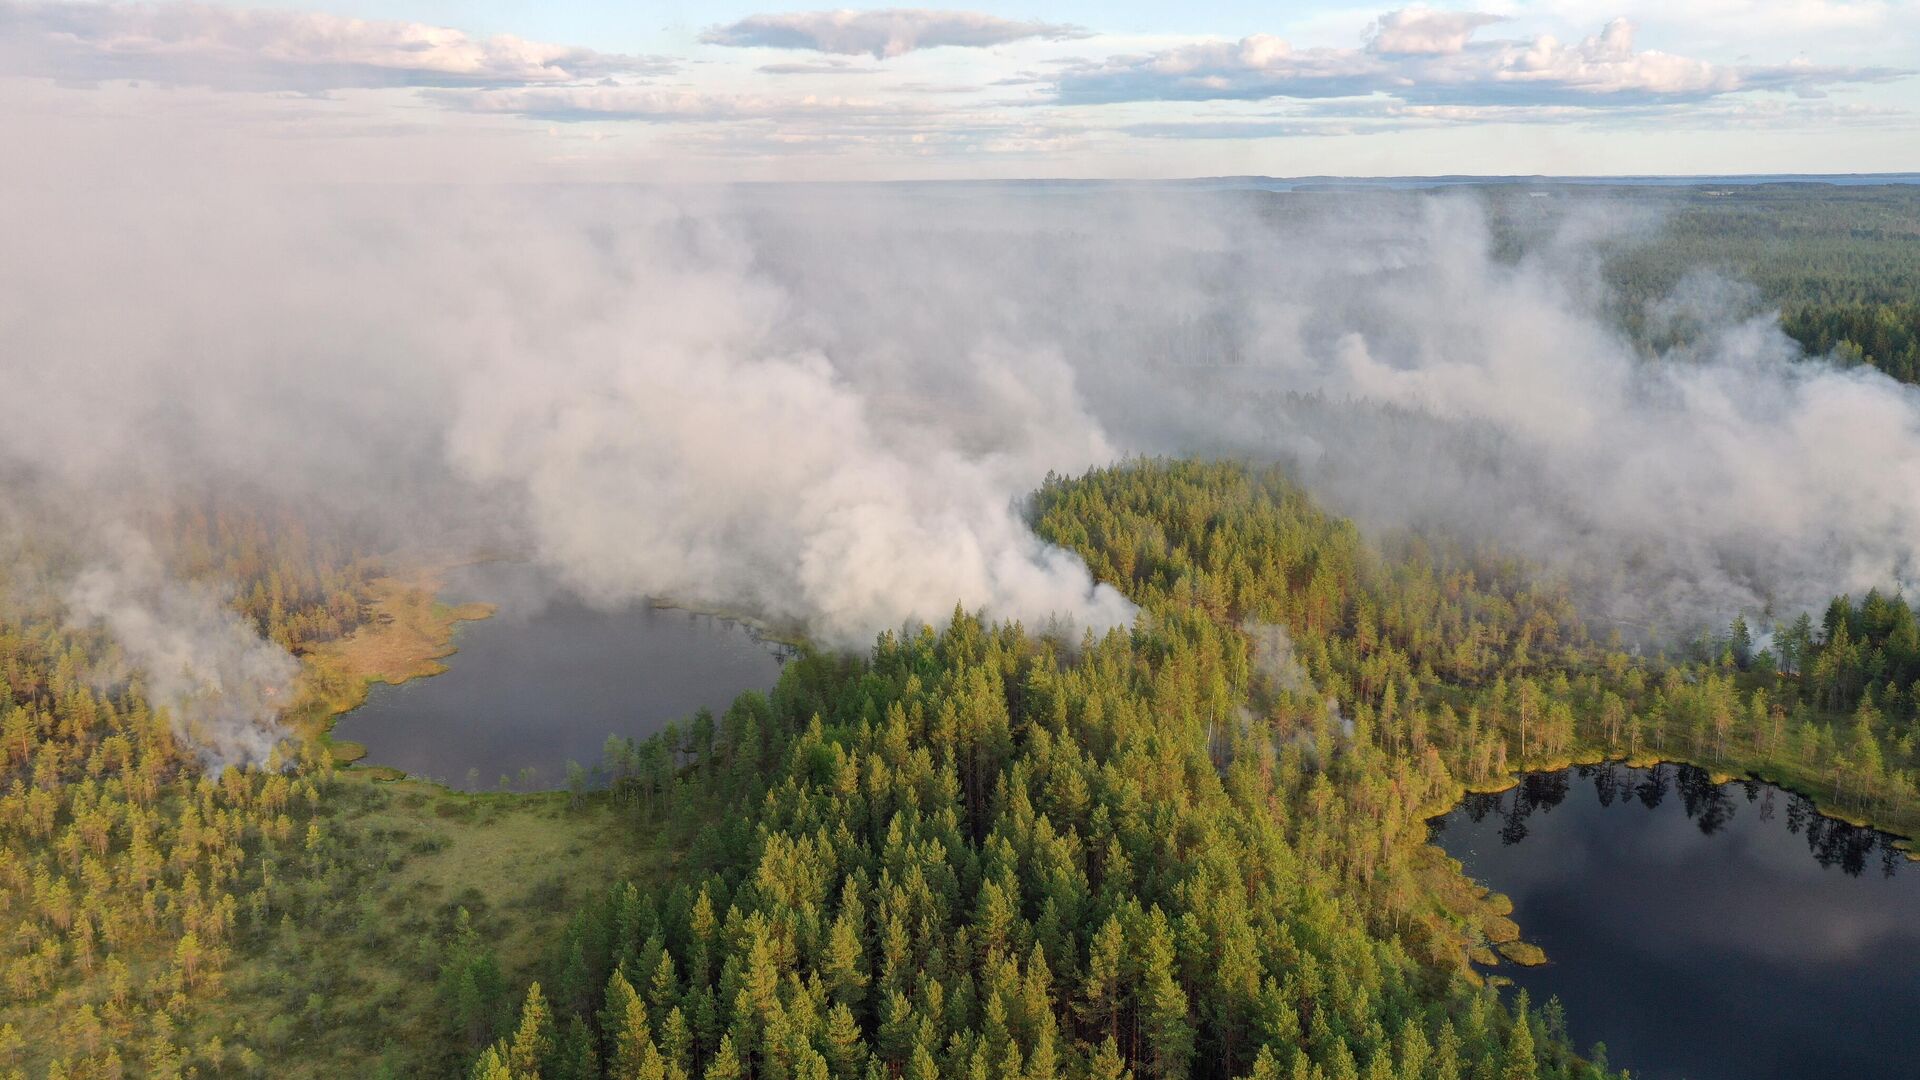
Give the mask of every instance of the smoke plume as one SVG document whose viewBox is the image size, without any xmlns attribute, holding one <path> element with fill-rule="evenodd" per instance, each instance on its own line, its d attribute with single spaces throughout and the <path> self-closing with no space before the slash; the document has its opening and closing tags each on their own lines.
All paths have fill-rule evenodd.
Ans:
<svg viewBox="0 0 1920 1080">
<path fill-rule="evenodd" d="M 1130 604 L 1028 528 L 1021 500 L 1042 478 L 1141 454 L 1227 455 L 1286 462 L 1327 501 L 1377 531 L 1413 526 L 1495 541 L 1575 577 L 1596 613 L 1644 626 L 1811 604 L 1838 590 L 1903 580 L 1920 538 L 1920 400 L 1882 376 L 1799 357 L 1771 318 L 1691 311 L 1687 346 L 1650 358 L 1611 323 L 1588 237 L 1620 231 L 1596 209 L 1516 258 L 1496 253 L 1473 197 L 1288 195 L 1259 197 L 981 186 L 910 188 L 296 188 L 235 184 L 213 188 L 23 185 L 1 207 L 0 368 L 16 410 L 0 431 L 0 463 L 17 484 L 104 506 L 204 483 L 251 486 L 377 527 L 392 545 L 524 551 L 589 600 L 672 596 L 802 625 L 821 642 L 854 646 L 907 619 L 939 619 L 957 603 L 1003 617 L 1105 628 L 1131 620 Z M 134 558 L 81 575 L 69 596 L 74 617 L 106 626 L 208 746 L 227 759 L 258 759 L 264 685 L 283 685 L 289 666 L 202 593 L 157 580 Z"/>
<path fill-rule="evenodd" d="M 149 544 L 134 534 L 122 533 L 114 537 L 112 558 L 87 565 L 74 576 L 64 596 L 68 618 L 77 626 L 102 628 L 118 646 L 129 668 L 143 679 L 148 699 L 171 714 L 179 731 L 212 766 L 266 761 L 284 736 L 277 719 L 298 670 L 298 662 L 282 648 L 260 637 L 254 625 L 225 606 L 226 598 L 204 584 L 183 583 L 169 577 Z"/>
</svg>

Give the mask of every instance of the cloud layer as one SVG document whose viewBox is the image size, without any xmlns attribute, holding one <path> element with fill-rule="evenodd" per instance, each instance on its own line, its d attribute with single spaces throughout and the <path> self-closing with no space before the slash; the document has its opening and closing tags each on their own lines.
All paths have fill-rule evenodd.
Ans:
<svg viewBox="0 0 1920 1080">
<path fill-rule="evenodd" d="M 0 0 L 0 118 L 23 112 L 62 139 L 74 117 L 178 115 L 218 142 L 237 126 L 272 125 L 287 141 L 353 147 L 440 177 L 515 156 L 526 174 L 738 175 L 738 163 L 753 160 L 761 176 L 787 177 L 797 161 L 810 159 L 809 176 L 849 177 L 864 165 L 937 161 L 977 173 L 1136 173 L 1154 160 L 1157 172 L 1292 172 L 1276 139 L 1313 139 L 1317 156 L 1345 137 L 1412 132 L 1426 136 L 1354 153 L 1391 153 L 1408 172 L 1456 171 L 1468 162 L 1431 160 L 1432 145 L 1470 147 L 1489 124 L 1525 123 L 1584 129 L 1582 137 L 1655 143 L 1680 131 L 1711 131 L 1718 143 L 1754 138 L 1733 133 L 1765 128 L 1820 136 L 1804 143 L 1764 143 L 1769 159 L 1743 168 L 1782 169 L 1775 155 L 1812 157 L 1856 127 L 1911 128 L 1913 112 L 1877 86 L 1909 75 L 1883 17 L 1873 63 L 1753 62 L 1700 55 L 1638 46 L 1634 22 L 1570 8 L 1600 32 L 1568 41 L 1541 31 L 1557 17 L 1404 7 L 1352 28 L 1352 47 L 1301 46 L 1273 33 L 1226 39 L 1111 37 L 1069 25 L 953 10 L 897 9 L 756 14 L 685 37 L 679 57 L 625 54 L 413 23 L 199 3 L 121 4 L 85 0 Z M 1555 159 L 1563 144 L 1500 141 L 1494 171 L 1584 171 Z M 1800 12 L 1794 23 L 1858 25 L 1867 4 L 1838 4 Z M 1894 150 L 1862 140 L 1841 168 L 1906 167 Z M 1665 156 L 1614 165 L 1634 171 L 1700 166 Z M 1656 40 L 1674 41 L 1662 11 L 1641 7 Z M 594 125 L 589 131 L 560 131 L 562 121 Z M 1862 54 L 1828 45 L 1830 58 Z M 1317 157 L 1312 171 L 1342 171 Z M 1772 52 L 1793 57 L 1797 38 Z M 1853 97 L 1812 101 L 1840 90 Z M 1748 12 L 1741 25 L 1768 22 Z"/>
<path fill-rule="evenodd" d="M 418 23 L 352 19 L 325 13 L 187 3 L 134 4 L 33 0 L 0 0 L 0 73 L 44 76 L 71 83 L 132 79 L 179 85 L 205 85 L 223 89 L 316 91 L 345 88 L 427 86 L 483 86 L 569 82 L 617 73 L 671 71 L 670 60 L 603 54 L 590 49 L 533 42 L 504 34 L 479 40 L 457 30 Z"/>
<path fill-rule="evenodd" d="M 1181 46 L 1150 54 L 1118 57 L 1065 70 L 1058 83 L 1061 101 L 1081 104 L 1163 100 L 1186 101 L 1338 98 L 1382 94 L 1413 103 L 1482 105 L 1519 104 L 1640 105 L 1697 101 L 1752 90 L 1790 90 L 1805 94 L 1836 84 L 1881 81 L 1907 74 L 1897 69 L 1813 65 L 1802 62 L 1771 66 L 1730 66 L 1634 47 L 1634 27 L 1624 19 L 1613 19 L 1597 34 L 1570 45 L 1545 35 L 1525 40 L 1472 40 L 1475 29 L 1499 20 L 1495 16 L 1408 9 L 1383 16 L 1365 48 L 1297 48 L 1270 34 Z"/>
<path fill-rule="evenodd" d="M 877 59 L 895 57 L 917 50 L 944 47 L 982 48 L 1037 38 L 1053 40 L 1086 36 L 1085 30 L 1075 26 L 1037 21 L 1017 21 L 975 12 L 898 8 L 866 10 L 842 10 L 754 15 L 710 30 L 701 36 L 704 42 L 723 46 L 795 49 L 845 55 L 869 54 Z"/>
</svg>

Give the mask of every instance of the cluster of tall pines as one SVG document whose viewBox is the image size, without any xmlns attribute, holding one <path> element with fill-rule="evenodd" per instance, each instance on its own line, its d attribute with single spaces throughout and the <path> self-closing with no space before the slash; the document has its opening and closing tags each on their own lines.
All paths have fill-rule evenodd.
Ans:
<svg viewBox="0 0 1920 1080">
<path fill-rule="evenodd" d="M 1288 1077 L 1507 1078 L 1606 1076 L 1603 1047 L 1579 1056 L 1567 1043 L 1557 1004 L 1502 998 L 1474 979 L 1464 958 L 1484 954 L 1486 924 L 1450 900 L 1454 868 L 1438 865 L 1423 823 L 1471 785 L 1499 784 L 1512 770 L 1610 756 L 1759 761 L 1835 774 L 1852 804 L 1912 808 L 1911 738 L 1887 717 L 1850 730 L 1842 717 L 1798 706 L 1799 681 L 1726 662 L 1643 660 L 1589 639 L 1566 597 L 1507 563 L 1442 553 L 1420 541 L 1375 550 L 1276 473 L 1227 464 L 1140 462 L 1047 483 L 1033 508 L 1040 529 L 1142 605 L 1133 629 L 1074 641 L 957 612 L 943 631 L 884 637 L 862 661 L 812 656 L 792 664 L 776 690 L 659 737 L 646 757 L 669 765 L 620 775 L 615 792 L 640 816 L 681 832 L 689 854 L 675 882 L 629 884 L 572 920 L 542 978 L 517 999 L 474 992 L 485 949 L 457 951 L 441 985 L 479 1080 L 662 1078 Z"/>
<path fill-rule="evenodd" d="M 473 1077 L 579 1080 L 589 1077 L 1167 1077 L 1587 1077 L 1607 1073 L 1569 1048 L 1554 1011 L 1498 998 L 1464 964 L 1473 929 L 1422 884 L 1436 870 L 1422 822 L 1457 793 L 1448 758 L 1507 766 L 1509 717 L 1449 703 L 1469 679 L 1540 714 L 1527 734 L 1537 752 L 1571 740 L 1566 701 L 1534 681 L 1580 653 L 1584 642 L 1565 600 L 1505 578 L 1486 582 L 1386 563 L 1279 476 L 1222 464 L 1140 463 L 1046 485 L 1034 510 L 1043 535 L 1075 549 L 1143 606 L 1133 629 L 1071 640 L 957 613 L 943 631 L 884 637 L 862 661 L 813 656 L 791 664 L 777 689 L 664 737 L 655 755 L 676 765 L 620 779 L 615 795 L 686 833 L 688 854 L 680 881 L 624 887 L 571 923 L 544 978 L 510 1011 L 469 989 L 485 951 L 461 951 L 442 979 L 458 1028 L 477 1043 Z"/>
</svg>

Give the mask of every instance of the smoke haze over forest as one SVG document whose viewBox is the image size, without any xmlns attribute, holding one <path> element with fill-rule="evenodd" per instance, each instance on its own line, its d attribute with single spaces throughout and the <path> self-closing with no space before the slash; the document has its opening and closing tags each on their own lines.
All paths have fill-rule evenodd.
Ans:
<svg viewBox="0 0 1920 1080">
<path fill-rule="evenodd" d="M 993 0 L 964 8 L 403 0 L 0 0 L 0 1080 L 180 1077 L 748 1080 L 1460 1080 L 1760 1080 L 1911 1072 L 1903 1031 L 1920 1012 L 1920 890 L 1895 879 L 1920 831 L 1920 337 L 1920 0 L 1435 0 L 1395 6 Z M 1645 844 L 1700 864 L 1676 888 L 1636 855 L 1598 889 L 1581 853 Z M 1820 978 L 1780 978 L 1777 943 L 1790 916 L 1821 923 Z M 1600 804 L 1567 829 L 1528 815 L 1566 804 L 1586 779 Z M 1677 991 L 1634 975 L 1706 958 L 1714 975 Z M 1667 927 L 1648 949 L 1620 928 Z"/>
<path fill-rule="evenodd" d="M 142 501 L 212 488 L 263 493 L 358 523 L 384 546 L 528 554 L 596 603 L 662 596 L 739 610 L 850 647 L 906 620 L 940 620 L 956 603 L 1001 617 L 1098 629 L 1129 623 L 1132 606 L 1027 527 L 1022 499 L 1043 479 L 1138 455 L 1221 455 L 1287 462 L 1326 500 L 1379 536 L 1409 526 L 1496 544 L 1567 573 L 1594 614 L 1670 634 L 1768 606 L 1792 612 L 1843 590 L 1904 581 L 1920 538 L 1920 400 L 1884 375 L 1807 360 L 1738 284 L 1693 278 L 1654 315 L 1686 322 L 1685 345 L 1651 356 L 1610 319 L 1595 239 L 1658 234 L 1659 220 L 1594 205 L 1559 217 L 1518 257 L 1497 254 L 1481 198 L 1473 194 L 1236 195 L 1149 189 L 1064 197 L 1022 188 L 295 188 L 235 185 L 222 191 L 107 185 L 90 189 L 26 188 L 0 212 L 16 242 L 0 253 L 0 341 L 12 400 L 34 402 L 0 428 L 6 470 L 41 494 L 15 503 L 15 530 L 67 530 L 93 558 L 69 614 L 121 634 L 180 615 L 121 558 L 86 541 Z M 245 639 L 184 629 L 166 640 L 216 643 L 203 672 L 257 669 Z M 104 616 L 145 595 L 137 619 Z"/>
</svg>

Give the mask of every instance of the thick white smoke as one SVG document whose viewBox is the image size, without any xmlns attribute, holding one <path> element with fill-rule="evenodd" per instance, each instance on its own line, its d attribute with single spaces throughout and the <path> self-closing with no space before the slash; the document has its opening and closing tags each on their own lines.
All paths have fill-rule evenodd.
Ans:
<svg viewBox="0 0 1920 1080">
<path fill-rule="evenodd" d="M 528 533 L 537 553 L 586 596 L 618 600 L 661 595 L 726 604 L 772 620 L 799 623 L 830 644 L 854 645 L 905 619 L 938 619 L 958 603 L 1037 623 L 1055 616 L 1100 628 L 1129 622 L 1133 609 L 1115 590 L 1095 584 L 1078 560 L 1037 540 L 1016 505 L 1055 461 L 1103 461 L 1116 453 L 1079 411 L 1068 372 L 1040 356 L 976 345 L 949 380 L 963 400 L 914 385 L 891 397 L 846 361 L 795 336 L 789 323 L 810 318 L 778 283 L 755 267 L 748 234 L 679 215 L 643 196 L 636 203 L 642 218 L 601 240 L 602 251 L 577 250 L 564 302 L 584 309 L 530 314 L 516 294 L 491 298 L 500 315 L 471 346 L 471 367 L 446 372 L 454 409 L 447 432 L 447 459 L 457 475 L 481 488 L 510 490 L 523 500 Z M 1005 439 L 965 440 L 950 409 L 976 407 L 983 400 L 1008 427 Z"/>
<path fill-rule="evenodd" d="M 119 532 L 111 538 L 112 556 L 83 567 L 68 585 L 64 599 L 67 616 L 75 625 L 102 628 L 119 647 L 128 666 L 143 679 L 149 701 L 170 712 L 180 732 L 212 767 L 266 761 L 284 736 L 277 720 L 298 671 L 298 662 L 283 649 L 260 636 L 253 624 L 226 607 L 224 597 L 205 584 L 188 584 L 170 578 L 150 545 L 135 534 Z"/>
<path fill-rule="evenodd" d="M 1335 506 L 1377 527 L 1419 524 L 1497 540 L 1578 575 L 1599 610 L 1627 620 L 1721 618 L 1737 609 L 1814 604 L 1835 590 L 1902 579 L 1920 538 L 1920 402 L 1882 376 L 1800 360 L 1769 320 L 1706 320 L 1686 353 L 1647 359 L 1607 322 L 1580 227 L 1516 262 L 1496 257 L 1470 198 L 1056 194 L 1022 187 L 774 189 L 666 193 L 646 188 L 70 190 L 39 185 L 0 205 L 0 369 L 16 411 L 0 429 L 0 461 L 15 481 L 104 503 L 188 481 L 245 483 L 380 524 L 395 542 L 527 550 L 588 598 L 678 597 L 804 624 L 820 641 L 851 646 L 906 619 L 940 619 L 956 602 L 1036 623 L 1058 615 L 1095 628 L 1128 621 L 1130 605 L 1026 526 L 1019 502 L 1047 472 L 1072 472 L 1133 453 L 1226 454 L 1287 460 Z M 208 637 L 203 609 L 98 584 L 74 610 L 122 635 L 176 644 L 127 650 L 146 663 L 227 674 L 178 650 Z M 212 742 L 245 738 L 254 718 L 214 711 Z"/>
</svg>

